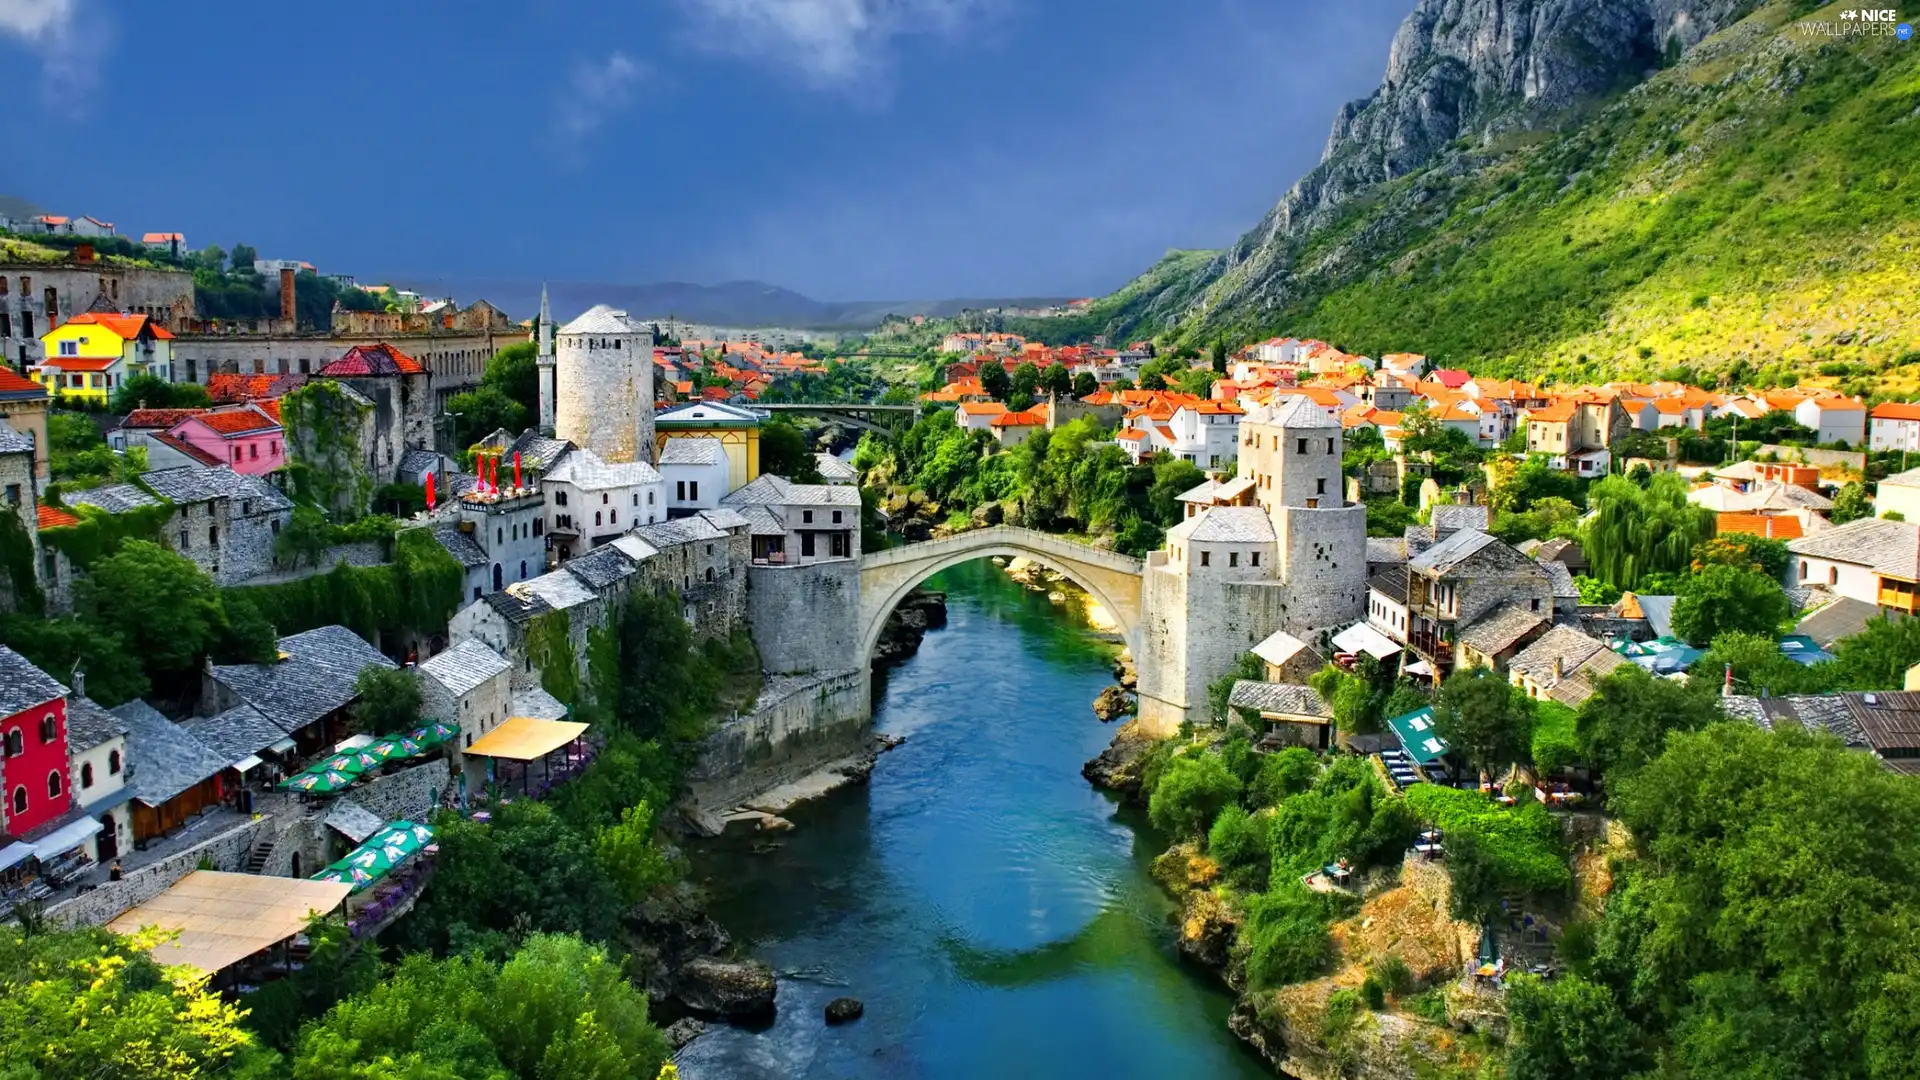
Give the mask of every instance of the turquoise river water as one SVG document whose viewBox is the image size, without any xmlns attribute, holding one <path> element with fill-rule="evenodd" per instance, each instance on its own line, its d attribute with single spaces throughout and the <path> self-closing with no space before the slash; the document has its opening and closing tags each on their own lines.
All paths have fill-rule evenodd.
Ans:
<svg viewBox="0 0 1920 1080">
<path fill-rule="evenodd" d="M 949 594 L 949 625 L 928 634 L 918 654 L 890 673 L 876 699 L 876 726 L 908 741 L 881 758 L 871 781 L 793 811 L 798 828 L 773 841 L 723 840 L 694 853 L 695 874 L 713 888 L 712 914 L 780 974 L 777 1019 L 763 1031 L 720 1027 L 688 1046 L 679 1060 L 685 1080 L 797 1080 L 801 1078 L 973 1080 L 990 1077 L 1217 1078 L 1272 1076 L 1224 1026 L 1231 1000 L 1209 974 L 1182 966 L 1173 949 L 1173 904 L 1148 877 L 1148 863 L 1161 846 L 1142 816 L 1088 785 L 1078 771 L 1113 735 L 1090 713 L 1090 701 L 1109 682 L 1112 651 L 1077 619 L 982 560 L 951 570 L 931 583 Z M 866 1015 L 845 1027 L 826 1027 L 822 1007 L 838 995 L 862 998 Z"/>
</svg>

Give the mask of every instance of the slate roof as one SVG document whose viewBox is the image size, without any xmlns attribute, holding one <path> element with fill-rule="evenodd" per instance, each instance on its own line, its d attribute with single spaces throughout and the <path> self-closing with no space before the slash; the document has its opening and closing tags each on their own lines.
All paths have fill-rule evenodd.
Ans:
<svg viewBox="0 0 1920 1080">
<path fill-rule="evenodd" d="M 217 774 L 231 763 L 223 754 L 207 746 L 182 726 L 175 724 L 143 701 L 137 699 L 108 711 L 127 725 L 129 758 L 127 785 L 135 799 L 149 806 L 158 807 L 190 788 Z"/>
<path fill-rule="evenodd" d="M 178 725 L 210 749 L 223 756 L 228 765 L 235 764 L 286 738 L 288 733 L 251 704 L 243 704 L 212 717 L 195 717 Z"/>
<path fill-rule="evenodd" d="M 1510 602 L 1495 607 L 1459 631 L 1459 636 L 1462 643 L 1487 656 L 1495 656 L 1513 646 L 1534 631 L 1548 624 L 1548 620 L 1540 613 L 1530 610 L 1526 603 Z"/>
<path fill-rule="evenodd" d="M 1225 506 L 1210 508 L 1181 522 L 1168 532 L 1168 538 L 1191 542 L 1257 543 L 1274 541 L 1276 536 L 1272 521 L 1265 509 L 1255 506 Z"/>
<path fill-rule="evenodd" d="M 161 501 L 141 489 L 129 484 L 111 484 L 83 491 L 65 492 L 61 498 L 69 505 L 90 505 L 110 513 L 124 513 L 137 508 L 162 505 Z"/>
<path fill-rule="evenodd" d="M 1248 417 L 1251 422 L 1270 424 L 1287 429 L 1325 429 L 1340 430 L 1340 423 L 1323 408 L 1304 395 L 1288 395 L 1286 400 L 1273 405 L 1265 418 Z"/>
<path fill-rule="evenodd" d="M 504 458 L 510 468 L 513 453 L 520 453 L 523 471 L 530 471 L 536 475 L 542 475 L 574 447 L 570 441 L 545 437 L 530 428 L 504 446 Z"/>
<path fill-rule="evenodd" d="M 415 475 L 437 470 L 441 461 L 441 455 L 433 451 L 421 449 L 407 449 L 402 454 L 398 464 L 397 471 L 402 474 Z"/>
<path fill-rule="evenodd" d="M 585 489 L 596 490 L 635 486 L 661 482 L 661 476 L 651 465 L 644 462 L 608 463 L 589 450 L 576 448 L 561 458 L 542 475 L 542 480 L 571 484 Z M 524 470 L 525 460 L 523 455 L 522 462 Z"/>
<path fill-rule="evenodd" d="M 347 628 L 333 624 L 279 639 L 279 650 L 286 657 L 274 663 L 213 666 L 213 677 L 260 711 L 289 734 L 349 704 L 355 698 L 354 682 L 366 666 L 393 668 L 397 665 Z"/>
<path fill-rule="evenodd" d="M 259 476 L 238 474 L 226 466 L 214 468 L 183 467 L 153 471 L 142 474 L 141 481 L 157 494 L 176 503 L 195 503 L 221 498 L 250 500 L 256 503 L 254 513 L 291 509 L 292 501 Z"/>
<path fill-rule="evenodd" d="M 658 550 L 641 538 L 632 534 L 625 534 L 608 541 L 608 545 L 625 553 L 636 565 L 657 555 Z"/>
<path fill-rule="evenodd" d="M 1388 599 L 1403 606 L 1407 602 L 1408 584 L 1408 571 L 1405 565 L 1390 567 L 1369 579 L 1367 585 L 1369 590 L 1379 592 Z"/>
<path fill-rule="evenodd" d="M 1672 612 L 1678 596 L 1670 595 L 1637 595 L 1641 610 L 1656 638 L 1672 637 Z"/>
<path fill-rule="evenodd" d="M 1883 753 L 1894 752 L 1910 758 L 1920 749 L 1920 693 L 1897 691 L 1849 694 L 1841 695 L 1854 719 L 1874 749 Z"/>
<path fill-rule="evenodd" d="M 534 687 L 512 693 L 508 712 L 512 716 L 523 716 L 537 719 L 560 720 L 567 716 L 567 708 L 544 689 Z"/>
<path fill-rule="evenodd" d="M 1567 626 L 1555 626 L 1516 655 L 1509 661 L 1509 671 L 1528 678 L 1545 688 L 1551 698 L 1576 708 L 1595 692 L 1597 682 L 1616 668 L 1628 662 L 1610 649 L 1605 642 Z M 1555 657 L 1561 661 L 1561 674 L 1556 678 L 1553 668 Z"/>
<path fill-rule="evenodd" d="M 469 638 L 420 663 L 418 669 L 421 674 L 432 677 L 456 697 L 464 696 L 494 677 L 507 672 L 510 667 L 507 661 L 482 642 Z"/>
<path fill-rule="evenodd" d="M 1838 641 L 1863 631 L 1872 619 L 1881 616 L 1882 612 L 1876 605 L 1850 597 L 1841 597 L 1804 616 L 1795 625 L 1795 632 L 1807 636 L 1823 649 L 1831 650 Z"/>
<path fill-rule="evenodd" d="M 1209 479 L 1182 493 L 1177 497 L 1177 501 L 1205 504 L 1211 503 L 1214 493 L 1219 486 L 1216 481 Z"/>
<path fill-rule="evenodd" d="M 51 676 L 39 669 L 23 656 L 10 648 L 0 644 L 0 717 L 10 716 L 60 698 L 67 694 L 67 688 Z"/>
<path fill-rule="evenodd" d="M 740 513 L 749 526 L 749 534 L 753 536 L 783 536 L 785 532 L 785 524 L 766 507 L 747 507 Z"/>
<path fill-rule="evenodd" d="M 1579 591 L 1571 571 L 1565 564 L 1555 560 L 1543 558 L 1536 554 L 1535 560 L 1546 573 L 1550 581 L 1551 593 L 1556 599 L 1563 598 L 1579 599 Z"/>
<path fill-rule="evenodd" d="M 504 590 L 485 594 L 480 601 L 492 608 L 511 623 L 517 625 L 523 625 L 542 615 L 555 609 L 539 596 L 522 591 L 509 592 Z"/>
<path fill-rule="evenodd" d="M 541 599 L 553 610 L 566 610 L 595 600 L 598 596 L 577 577 L 566 570 L 562 569 L 516 584 L 510 588 Z"/>
<path fill-rule="evenodd" d="M 1234 707 L 1248 709 L 1262 713 L 1274 713 L 1332 719 L 1332 710 L 1317 691 L 1308 686 L 1237 680 L 1230 693 L 1229 704 Z"/>
<path fill-rule="evenodd" d="M 1472 529 L 1463 529 L 1432 545 L 1409 560 L 1411 569 L 1444 574 L 1458 568 L 1483 549 L 1502 543 L 1490 534 Z"/>
<path fill-rule="evenodd" d="M 1762 698 L 1740 695 L 1721 697 L 1722 708 L 1729 717 L 1746 721 L 1769 731 L 1798 729 L 1832 734 L 1852 749 L 1870 749 L 1871 745 L 1865 732 L 1854 718 L 1842 695 L 1797 695 Z"/>
<path fill-rule="evenodd" d="M 637 572 L 636 564 L 623 551 L 611 545 L 604 545 L 568 561 L 563 568 L 595 592 L 602 592 Z"/>
<path fill-rule="evenodd" d="M 335 800 L 323 820 L 324 825 L 340 833 L 354 844 L 360 844 L 383 828 L 385 823 L 380 817 L 348 796 Z"/>
<path fill-rule="evenodd" d="M 1864 518 L 1789 542 L 1789 549 L 1795 556 L 1808 556 L 1870 567 L 1877 573 L 1909 579 L 1920 576 L 1920 523 Z"/>
<path fill-rule="evenodd" d="M 1455 531 L 1462 529 L 1486 530 L 1490 523 L 1489 507 L 1476 505 L 1459 505 L 1439 504 L 1430 508 L 1430 524 L 1437 534 L 1442 530 Z"/>
<path fill-rule="evenodd" d="M 742 512 L 730 507 L 718 507 L 713 509 L 699 511 L 698 516 L 716 527 L 722 529 L 745 528 L 752 523 Z"/>
<path fill-rule="evenodd" d="M 861 502 L 858 490 L 844 485 L 808 484 L 797 484 L 773 474 L 763 474 L 750 483 L 730 493 L 721 500 L 722 505 L 738 507 L 749 505 L 823 505 L 859 508 Z"/>
<path fill-rule="evenodd" d="M 615 309 L 605 303 L 593 306 L 570 322 L 559 328 L 558 333 L 564 335 L 623 335 L 639 332 L 644 328 L 630 319 L 626 311 Z"/>
<path fill-rule="evenodd" d="M 29 435 L 15 431 L 14 429 L 5 425 L 0 425 L 0 453 L 33 453 L 35 446 L 34 439 Z"/>
<path fill-rule="evenodd" d="M 1540 543 L 1536 549 L 1530 553 L 1535 559 L 1559 561 L 1570 567 L 1583 568 L 1587 566 L 1588 562 L 1578 541 L 1566 538 L 1553 538 Z"/>
<path fill-rule="evenodd" d="M 726 463 L 725 447 L 718 438 L 704 437 L 674 437 L 667 439 L 660 455 L 660 465 L 712 465 Z"/>
<path fill-rule="evenodd" d="M 471 535 L 460 530 L 455 523 L 432 525 L 433 535 L 455 560 L 467 568 L 485 565 L 488 561 L 486 554 Z"/>
<path fill-rule="evenodd" d="M 1404 538 L 1382 537 L 1367 537 L 1366 542 L 1366 561 L 1370 564 L 1381 564 L 1404 563 L 1408 561 L 1408 549 Z"/>
<path fill-rule="evenodd" d="M 637 527 L 632 531 L 659 550 L 683 544 L 702 541 L 724 539 L 727 533 L 702 517 L 692 516 Z"/>
<path fill-rule="evenodd" d="M 858 473 L 851 464 L 831 454 L 822 452 L 815 455 L 817 466 L 823 478 L 828 482 L 853 483 L 858 481 Z"/>
<path fill-rule="evenodd" d="M 83 695 L 69 695 L 67 705 L 68 746 L 70 752 L 84 752 L 128 733 L 127 724 Z"/>
</svg>

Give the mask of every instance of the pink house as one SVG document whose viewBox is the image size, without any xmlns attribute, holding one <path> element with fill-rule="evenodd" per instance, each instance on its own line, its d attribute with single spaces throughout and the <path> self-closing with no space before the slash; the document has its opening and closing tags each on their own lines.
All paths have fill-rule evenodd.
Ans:
<svg viewBox="0 0 1920 1080">
<path fill-rule="evenodd" d="M 183 419 L 171 429 L 170 434 L 243 474 L 261 475 L 285 465 L 285 440 L 283 427 L 268 411 L 252 403 L 238 407 L 199 413 Z"/>
</svg>

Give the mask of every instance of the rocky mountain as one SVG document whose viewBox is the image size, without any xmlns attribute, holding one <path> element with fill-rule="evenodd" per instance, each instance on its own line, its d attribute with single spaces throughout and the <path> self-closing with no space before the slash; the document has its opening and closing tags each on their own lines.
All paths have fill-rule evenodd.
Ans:
<svg viewBox="0 0 1920 1080">
<path fill-rule="evenodd" d="M 1381 87 L 1339 111 L 1321 163 L 1290 188 L 1264 220 L 1224 253 L 1176 253 L 1064 331 L 1236 342 L 1277 333 L 1323 336 L 1357 352 L 1416 350 L 1448 361 L 1521 371 L 1824 364 L 1853 369 L 1856 378 L 1902 365 L 1919 344 L 1911 247 L 1920 224 L 1906 164 L 1920 120 L 1920 47 L 1885 36 L 1810 32 L 1808 22 L 1844 29 L 1839 5 L 1793 0 L 1421 0 L 1397 33 Z"/>
</svg>

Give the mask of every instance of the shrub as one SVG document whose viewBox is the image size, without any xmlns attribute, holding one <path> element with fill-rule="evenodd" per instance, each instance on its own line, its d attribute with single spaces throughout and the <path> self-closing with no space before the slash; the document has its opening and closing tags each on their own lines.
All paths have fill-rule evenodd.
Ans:
<svg viewBox="0 0 1920 1080">
<path fill-rule="evenodd" d="M 1207 851 L 1228 875 L 1239 883 L 1256 887 L 1265 884 L 1269 871 L 1269 847 L 1268 828 L 1272 816 L 1251 814 L 1238 805 L 1227 805 L 1215 819 L 1207 837 Z"/>
<path fill-rule="evenodd" d="M 1249 803 L 1256 808 L 1276 805 L 1289 796 L 1308 790 L 1321 771 L 1320 758 L 1314 752 L 1303 747 L 1290 747 L 1275 754 L 1267 755 L 1261 760 L 1258 771 L 1249 787 Z"/>
<path fill-rule="evenodd" d="M 1397 998 L 1405 996 L 1413 990 L 1415 981 L 1411 969 L 1398 954 L 1388 953 L 1375 962 L 1369 973 L 1369 979 L 1376 982 L 1389 994 Z"/>
<path fill-rule="evenodd" d="M 1447 861 L 1453 884 L 1453 910 L 1457 917 L 1484 919 L 1507 894 L 1563 895 L 1571 884 L 1558 821 L 1533 799 L 1509 810 L 1477 793 L 1432 785 L 1416 785 L 1407 792 L 1406 801 L 1421 819 L 1446 831 Z"/>
<path fill-rule="evenodd" d="M 1149 801 L 1149 817 L 1154 827 L 1180 838 L 1197 837 L 1204 833 L 1224 807 L 1236 801 L 1242 789 L 1240 781 L 1231 773 L 1218 755 L 1202 753 L 1177 757 L 1161 776 Z"/>
<path fill-rule="evenodd" d="M 1330 899 L 1315 894 L 1296 881 L 1267 893 L 1250 897 L 1247 907 L 1247 933 L 1250 944 L 1246 972 L 1251 987 L 1265 989 L 1310 979 L 1320 973 L 1331 955 L 1332 947 L 1328 926 Z"/>
</svg>

